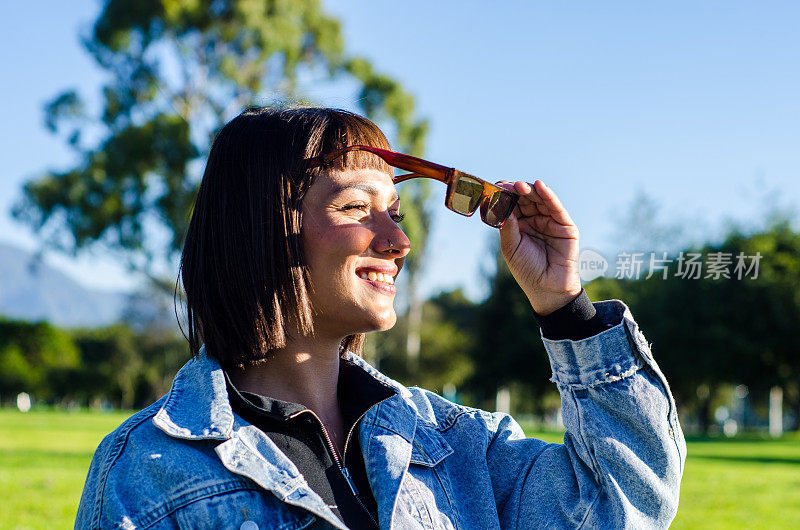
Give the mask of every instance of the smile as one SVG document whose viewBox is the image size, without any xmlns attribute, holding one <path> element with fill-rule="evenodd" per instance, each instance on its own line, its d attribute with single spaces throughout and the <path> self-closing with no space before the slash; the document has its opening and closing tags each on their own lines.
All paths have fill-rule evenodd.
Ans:
<svg viewBox="0 0 800 530">
<path fill-rule="evenodd" d="M 393 276 L 379 272 L 371 271 L 367 272 L 363 271 L 358 274 L 362 279 L 367 280 L 371 282 L 378 282 L 384 284 L 390 285 L 394 285 L 394 280 Z"/>
<path fill-rule="evenodd" d="M 396 292 L 396 288 L 394 285 L 394 278 L 392 275 L 374 271 L 361 271 L 356 274 L 372 288 L 378 291 L 382 294 L 389 295 L 394 295 Z"/>
</svg>

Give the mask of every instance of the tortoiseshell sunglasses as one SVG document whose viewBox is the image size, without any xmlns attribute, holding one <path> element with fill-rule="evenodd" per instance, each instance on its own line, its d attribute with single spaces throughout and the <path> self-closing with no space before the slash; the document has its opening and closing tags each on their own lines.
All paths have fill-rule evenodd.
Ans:
<svg viewBox="0 0 800 530">
<path fill-rule="evenodd" d="M 445 200 L 446 207 L 460 215 L 471 216 L 480 207 L 482 221 L 492 227 L 500 228 L 516 206 L 519 198 L 517 194 L 509 191 L 476 177 L 452 168 L 433 163 L 416 157 L 369 146 L 353 145 L 330 153 L 306 160 L 308 167 L 324 166 L 337 157 L 349 151 L 362 150 L 375 154 L 393 167 L 413 172 L 393 177 L 395 184 L 414 178 L 430 178 L 447 184 Z"/>
</svg>

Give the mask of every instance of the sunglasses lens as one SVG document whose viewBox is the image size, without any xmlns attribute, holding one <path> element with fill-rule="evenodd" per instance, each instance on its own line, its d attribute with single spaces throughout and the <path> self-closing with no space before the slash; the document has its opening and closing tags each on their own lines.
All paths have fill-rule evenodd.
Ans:
<svg viewBox="0 0 800 530">
<path fill-rule="evenodd" d="M 466 215 L 471 215 L 478 208 L 483 192 L 483 184 L 478 180 L 468 177 L 459 177 L 452 185 L 452 193 L 450 197 L 448 207 L 457 212 Z"/>
<path fill-rule="evenodd" d="M 490 196 L 487 205 L 485 215 L 483 219 L 486 223 L 494 227 L 500 226 L 510 214 L 514 206 L 513 195 L 507 192 L 497 191 Z"/>
</svg>

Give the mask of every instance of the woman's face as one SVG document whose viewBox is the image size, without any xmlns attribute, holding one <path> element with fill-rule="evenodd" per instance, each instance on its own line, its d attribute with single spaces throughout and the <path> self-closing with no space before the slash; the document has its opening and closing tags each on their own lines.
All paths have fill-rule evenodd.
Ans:
<svg viewBox="0 0 800 530">
<path fill-rule="evenodd" d="M 317 178 L 304 197 L 302 235 L 304 255 L 310 273 L 313 290 L 310 296 L 315 313 L 314 320 L 315 335 L 333 338 L 341 338 L 354 333 L 389 329 L 397 321 L 393 305 L 395 290 L 394 281 L 410 248 L 410 242 L 397 223 L 399 219 L 399 199 L 390 175 L 375 169 L 354 169 L 343 171 L 332 171 Z"/>
</svg>

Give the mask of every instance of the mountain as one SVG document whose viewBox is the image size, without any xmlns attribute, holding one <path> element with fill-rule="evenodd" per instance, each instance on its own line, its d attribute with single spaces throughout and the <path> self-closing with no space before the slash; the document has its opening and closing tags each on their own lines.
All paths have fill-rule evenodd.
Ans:
<svg viewBox="0 0 800 530">
<path fill-rule="evenodd" d="M 98 291 L 85 288 L 61 272 L 36 259 L 32 253 L 0 242 L 0 315 L 33 321 L 44 319 L 59 327 L 93 327 L 111 324 L 119 320 L 125 309 L 128 297 L 125 293 L 118 292 Z"/>
</svg>

